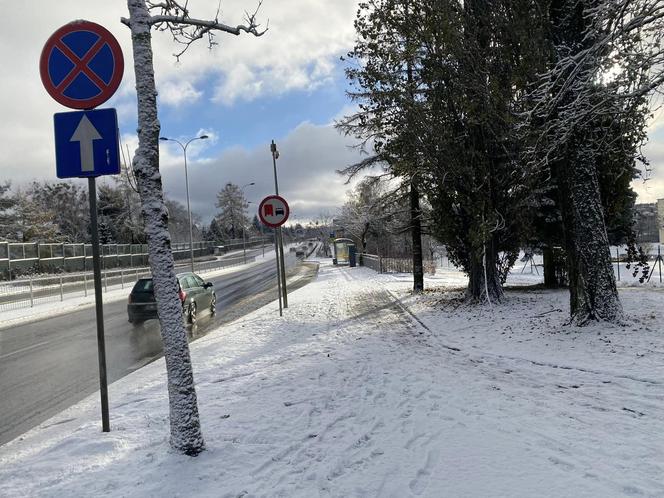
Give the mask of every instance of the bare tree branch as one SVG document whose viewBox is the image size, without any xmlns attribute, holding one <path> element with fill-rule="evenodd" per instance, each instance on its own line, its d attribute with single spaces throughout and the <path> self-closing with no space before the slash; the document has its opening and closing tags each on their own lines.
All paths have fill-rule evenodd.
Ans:
<svg viewBox="0 0 664 498">
<path fill-rule="evenodd" d="M 268 25 L 263 30 L 257 20 L 257 15 L 264 0 L 259 1 L 253 13 L 245 12 L 245 23 L 232 26 L 219 21 L 220 6 L 218 6 L 214 20 L 204 20 L 190 17 L 186 2 L 183 6 L 177 0 L 167 0 L 162 2 L 146 2 L 149 11 L 158 11 L 158 13 L 150 16 L 148 24 L 155 27 L 158 31 L 170 31 L 175 42 L 183 46 L 182 50 L 172 55 L 178 60 L 189 48 L 196 41 L 207 36 L 209 49 L 217 44 L 214 39 L 216 31 L 232 34 L 237 36 L 244 32 L 259 37 L 268 32 Z M 130 20 L 122 17 L 121 22 L 130 27 Z"/>
</svg>

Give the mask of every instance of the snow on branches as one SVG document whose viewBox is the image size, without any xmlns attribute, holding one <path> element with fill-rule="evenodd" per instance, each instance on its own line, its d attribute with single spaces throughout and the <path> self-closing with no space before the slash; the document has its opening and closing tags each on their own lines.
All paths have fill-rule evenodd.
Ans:
<svg viewBox="0 0 664 498">
<path fill-rule="evenodd" d="M 188 1 L 183 3 L 175 0 L 167 0 L 160 2 L 146 1 L 147 8 L 150 13 L 148 24 L 159 31 L 170 31 L 174 42 L 182 46 L 181 50 L 172 55 L 178 60 L 196 40 L 207 38 L 209 49 L 218 44 L 215 40 L 215 30 L 235 35 L 239 35 L 244 32 L 260 38 L 268 29 L 267 25 L 263 30 L 257 20 L 257 16 L 263 1 L 259 1 L 253 13 L 245 11 L 245 23 L 233 26 L 219 22 L 220 4 L 218 5 L 214 20 L 204 20 L 191 17 L 188 6 Z M 122 23 L 130 26 L 130 20 L 123 18 Z"/>
</svg>

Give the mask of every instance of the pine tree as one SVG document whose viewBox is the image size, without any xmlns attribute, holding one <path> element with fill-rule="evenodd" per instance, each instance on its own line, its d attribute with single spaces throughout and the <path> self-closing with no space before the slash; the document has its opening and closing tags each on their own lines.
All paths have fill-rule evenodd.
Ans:
<svg viewBox="0 0 664 498">
<path fill-rule="evenodd" d="M 243 232 L 249 223 L 249 219 L 246 215 L 246 211 L 248 204 L 240 187 L 232 183 L 227 183 L 222 190 L 218 191 L 216 207 L 220 210 L 215 217 L 217 225 L 223 233 L 232 239 L 241 238 Z"/>
<path fill-rule="evenodd" d="M 7 182 L 4 184 L 0 184 L 0 238 L 7 240 L 11 240 L 16 237 L 15 216 L 13 211 L 17 203 L 17 199 L 11 194 L 11 184 Z"/>
<path fill-rule="evenodd" d="M 572 321 L 580 326 L 592 320 L 621 322 L 623 315 L 610 259 L 608 226 L 618 237 L 624 229 L 614 224 L 614 220 L 624 227 L 632 195 L 627 184 L 634 174 L 638 150 L 645 137 L 645 124 L 648 111 L 646 95 L 663 82 L 661 64 L 663 55 L 661 48 L 664 6 L 647 0 L 628 1 L 552 0 L 549 6 L 549 70 L 545 72 L 533 93 L 534 106 L 527 124 L 535 135 L 529 155 L 531 169 L 552 178 L 558 195 L 556 201 L 561 214 L 570 289 L 570 309 Z"/>
<path fill-rule="evenodd" d="M 420 189 L 425 192 L 433 214 L 432 233 L 447 244 L 451 258 L 469 274 L 468 297 L 474 300 L 501 298 L 502 282 L 518 251 L 524 220 L 520 214 L 527 199 L 522 170 L 517 160 L 520 145 L 514 133 L 515 119 L 525 89 L 536 73 L 542 21 L 537 2 L 530 0 L 506 2 L 424 0 L 417 2 L 384 0 L 362 4 L 356 23 L 358 38 L 355 49 L 348 55 L 357 64 L 347 70 L 348 77 L 360 88 L 349 95 L 359 103 L 359 112 L 343 121 L 340 126 L 347 133 L 363 137 L 376 154 L 345 171 L 351 174 L 377 162 L 385 164 L 388 172 L 403 178 L 403 188 L 411 188 L 411 222 L 423 220 L 418 202 Z"/>
<path fill-rule="evenodd" d="M 56 241 L 63 242 L 90 242 L 90 232 L 89 227 L 90 217 L 87 194 L 87 189 L 77 184 L 63 181 L 59 182 L 51 182 L 47 181 L 39 182 L 35 181 L 27 188 L 26 194 L 42 213 L 48 213 L 48 216 L 57 229 Z"/>
</svg>

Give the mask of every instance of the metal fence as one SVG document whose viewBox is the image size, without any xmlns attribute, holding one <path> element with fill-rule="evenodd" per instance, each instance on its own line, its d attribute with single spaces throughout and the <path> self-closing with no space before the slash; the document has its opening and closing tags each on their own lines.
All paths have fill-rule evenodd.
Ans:
<svg viewBox="0 0 664 498">
<path fill-rule="evenodd" d="M 359 254 L 360 265 L 370 268 L 379 273 L 413 273 L 413 263 L 412 259 L 408 258 L 382 257 L 377 255 L 365 254 Z M 425 273 L 434 274 L 435 272 L 435 262 L 432 260 L 423 260 L 423 269 Z"/>
<path fill-rule="evenodd" d="M 92 245 L 81 243 L 26 243 L 0 242 L 0 280 L 9 280 L 30 274 L 39 273 L 84 272 L 92 269 Z M 101 264 L 103 269 L 143 267 L 148 265 L 148 244 L 101 244 L 100 248 Z M 270 242 L 268 238 L 253 237 L 244 241 L 237 239 L 226 242 L 203 241 L 193 243 L 194 257 L 200 257 Z M 189 243 L 172 243 L 174 260 L 188 259 L 190 255 Z"/>
<path fill-rule="evenodd" d="M 0 283 L 0 310 L 9 310 L 35 306 L 39 303 L 63 301 L 67 298 L 88 296 L 94 294 L 93 271 L 36 278 L 31 278 Z M 150 269 L 146 267 L 137 268 L 102 271 L 102 282 L 103 292 L 132 287 L 138 278 L 150 275 Z M 228 259 L 194 263 L 195 272 L 202 274 L 228 267 L 240 265 L 246 263 L 243 254 Z M 178 264 L 175 272 L 186 271 L 190 269 L 189 264 Z M 255 262 L 255 257 L 247 257 L 246 262 Z"/>
</svg>

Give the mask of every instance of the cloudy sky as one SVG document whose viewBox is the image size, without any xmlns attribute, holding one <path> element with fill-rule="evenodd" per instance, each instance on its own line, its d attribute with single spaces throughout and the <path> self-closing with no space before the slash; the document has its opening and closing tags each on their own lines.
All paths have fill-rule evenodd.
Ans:
<svg viewBox="0 0 664 498">
<path fill-rule="evenodd" d="M 261 38 L 220 34 L 215 40 L 220 44 L 210 51 L 205 41 L 199 41 L 177 62 L 173 55 L 179 48 L 166 33 L 152 33 L 162 135 L 186 141 L 205 132 L 211 139 L 192 143 L 187 150 L 192 209 L 207 220 L 215 213 L 215 194 L 229 181 L 240 185 L 256 182 L 245 189 L 248 201 L 256 202 L 275 191 L 269 143 L 274 138 L 280 151 L 278 165 L 280 193 L 288 200 L 296 219 L 308 220 L 335 211 L 343 201 L 348 185 L 334 172 L 357 159 L 357 152 L 348 147 L 352 142 L 341 136 L 330 124 L 348 110 L 343 69 L 339 59 L 353 44 L 356 0 L 265 0 L 259 15 L 262 22 L 269 23 L 269 31 Z M 114 34 L 123 49 L 125 64 L 124 80 L 115 96 L 101 107 L 117 107 L 122 141 L 132 153 L 136 147 L 136 104 L 130 34 L 119 18 L 128 16 L 125 0 L 26 0 L 19 2 L 0 0 L 6 19 L 0 35 L 0 55 L 5 65 L 0 83 L 0 102 L 3 118 L 0 122 L 0 181 L 11 180 L 15 186 L 36 179 L 55 179 L 53 113 L 69 111 L 46 94 L 39 77 L 38 64 L 43 44 L 57 28 L 75 19 L 86 19 L 102 25 Z M 176 144 L 161 142 L 161 167 L 166 195 L 185 203 L 183 151 Z M 249 1 L 223 0 L 220 20 L 232 26 L 243 22 L 244 11 L 256 7 Z M 214 18 L 217 0 L 193 0 L 188 3 L 193 16 L 206 19 Z"/>
<path fill-rule="evenodd" d="M 321 214 L 333 214 L 342 203 L 348 187 L 335 171 L 358 159 L 357 152 L 349 148 L 353 142 L 339 135 L 330 124 L 349 111 L 343 67 L 339 59 L 354 43 L 353 23 L 358 0 L 264 0 L 259 19 L 269 23 L 269 31 L 261 38 L 220 34 L 215 40 L 220 44 L 210 51 L 204 41 L 197 42 L 177 63 L 172 54 L 179 50 L 167 33 L 152 33 L 162 135 L 185 141 L 204 132 L 210 139 L 192 143 L 187 152 L 192 209 L 208 221 L 215 211 L 215 195 L 228 181 L 241 185 L 256 182 L 245 189 L 247 199 L 255 203 L 274 190 L 269 142 L 274 138 L 281 153 L 278 162 L 280 192 L 289 202 L 297 221 L 315 219 Z M 133 153 L 136 146 L 136 101 L 129 29 L 119 22 L 121 17 L 128 16 L 125 0 L 24 0 L 20 2 L 0 0 L 5 19 L 0 34 L 0 54 L 4 70 L 0 82 L 0 103 L 3 118 L 0 122 L 0 181 L 11 180 L 15 186 L 36 179 L 55 179 L 52 114 L 69 110 L 54 101 L 43 88 L 38 71 L 39 56 L 46 40 L 58 28 L 74 19 L 86 19 L 105 26 L 119 41 L 125 56 L 125 75 L 118 93 L 102 107 L 117 107 L 123 144 Z M 635 182 L 640 202 L 651 202 L 664 196 L 664 116 L 661 112 L 651 128 L 651 142 L 646 149 L 654 170 L 649 183 Z M 186 202 L 182 151 L 176 144 L 161 143 L 161 169 L 167 196 Z M 241 23 L 245 9 L 253 10 L 254 4 L 247 0 L 223 0 L 220 21 L 233 25 Z M 191 15 L 206 19 L 214 17 L 218 0 L 190 0 Z"/>
</svg>

